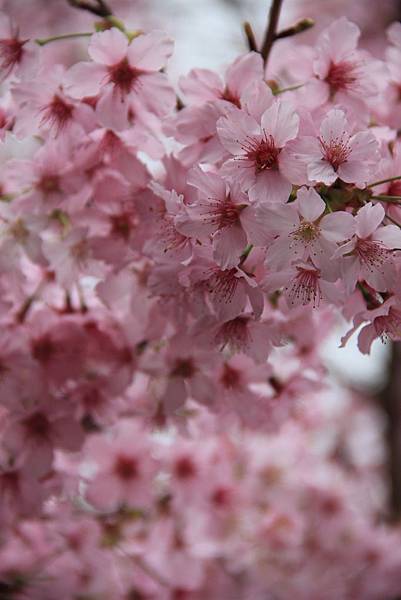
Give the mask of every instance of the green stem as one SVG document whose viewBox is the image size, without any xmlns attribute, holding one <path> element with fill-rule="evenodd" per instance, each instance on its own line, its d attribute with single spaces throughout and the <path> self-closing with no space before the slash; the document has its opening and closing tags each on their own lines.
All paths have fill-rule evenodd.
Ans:
<svg viewBox="0 0 401 600">
<path fill-rule="evenodd" d="M 93 32 L 84 32 L 82 33 L 76 33 L 66 34 L 58 36 L 53 36 L 48 38 L 36 39 L 35 42 L 40 46 L 44 46 L 54 41 L 57 41 L 69 39 L 85 37 L 89 37 L 93 35 Z"/>
<path fill-rule="evenodd" d="M 273 95 L 277 95 L 285 92 L 290 91 L 296 90 L 304 86 L 305 84 L 303 83 L 301 84 L 297 84 L 276 90 L 277 91 L 273 91 Z"/>
<path fill-rule="evenodd" d="M 386 179 L 380 180 L 367 185 L 367 187 L 375 187 L 375 186 L 390 182 L 401 179 L 401 175 L 399 175 L 397 176 L 391 177 Z"/>
</svg>

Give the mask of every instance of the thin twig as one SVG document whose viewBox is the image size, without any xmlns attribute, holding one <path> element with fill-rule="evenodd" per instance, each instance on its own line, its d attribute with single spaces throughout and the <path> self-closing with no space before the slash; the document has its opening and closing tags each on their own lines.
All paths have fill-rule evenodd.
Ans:
<svg viewBox="0 0 401 600">
<path fill-rule="evenodd" d="M 85 37 L 89 37 L 93 35 L 93 32 L 85 32 L 81 33 L 73 33 L 56 36 L 54 36 L 46 38 L 39 38 L 35 40 L 36 44 L 40 45 L 38 46 L 43 46 L 54 41 L 64 40 L 69 39 Z"/>
<path fill-rule="evenodd" d="M 106 18 L 112 16 L 112 11 L 109 7 L 104 0 L 96 0 L 97 6 L 85 0 L 66 0 L 72 7 L 87 11 L 98 16 L 102 18 Z"/>
<path fill-rule="evenodd" d="M 258 51 L 258 49 L 255 36 L 251 25 L 249 22 L 244 22 L 243 26 L 245 34 L 247 39 L 249 51 L 259 52 Z"/>
<path fill-rule="evenodd" d="M 314 26 L 315 22 L 312 18 L 305 18 L 300 20 L 292 26 L 288 28 L 281 31 L 275 35 L 275 40 L 281 39 L 295 35 L 303 32 L 309 29 Z"/>
<path fill-rule="evenodd" d="M 380 180 L 367 185 L 368 188 L 373 187 L 386 183 L 401 179 L 401 175 L 397 175 L 399 176 L 396 176 Z"/>
<path fill-rule="evenodd" d="M 261 51 L 260 50 L 265 65 L 267 65 L 272 46 L 275 40 L 279 18 L 283 0 L 273 0 L 270 10 L 268 24 L 264 39 L 262 44 Z"/>
<path fill-rule="evenodd" d="M 376 200 L 388 203 L 399 204 L 401 204 L 401 197 L 397 196 L 381 195 L 377 195 L 379 196 L 371 196 L 370 199 L 372 200 Z"/>
</svg>

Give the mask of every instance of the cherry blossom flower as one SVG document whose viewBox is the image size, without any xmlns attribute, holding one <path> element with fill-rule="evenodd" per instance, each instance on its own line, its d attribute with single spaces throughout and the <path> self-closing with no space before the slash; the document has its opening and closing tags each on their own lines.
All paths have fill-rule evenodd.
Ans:
<svg viewBox="0 0 401 600">
<path fill-rule="evenodd" d="M 138 429 L 131 423 L 122 421 L 112 442 L 99 438 L 93 439 L 90 445 L 90 452 L 92 452 L 98 468 L 98 472 L 88 485 L 87 498 L 96 508 L 107 511 L 115 510 L 122 504 L 138 508 L 145 507 L 152 498 L 152 479 L 155 472 L 156 464 L 153 458 L 148 454 L 148 446 L 138 433 Z"/>
<path fill-rule="evenodd" d="M 241 109 L 242 97 L 246 94 L 249 87 L 257 81 L 263 81 L 263 62 L 261 56 L 254 52 L 239 57 L 227 68 L 224 81 L 215 73 L 207 69 L 192 69 L 187 76 L 180 78 L 179 85 L 184 94 L 185 98 L 190 104 L 201 105 L 207 102 L 222 100 L 231 103 Z"/>
<path fill-rule="evenodd" d="M 251 200 L 261 199 L 265 201 L 286 202 L 293 186 L 282 173 L 287 162 L 292 159 L 283 151 L 287 142 L 295 138 L 298 132 L 299 118 L 291 105 L 285 101 L 277 100 L 262 114 L 260 124 L 247 113 L 238 111 L 227 117 L 220 119 L 217 125 L 218 134 L 223 145 L 233 157 L 226 162 L 222 171 L 245 190 L 249 190 Z"/>
<path fill-rule="evenodd" d="M 381 226 L 385 213 L 381 204 L 374 204 L 370 202 L 359 210 L 355 218 L 356 223 L 355 234 L 350 241 L 343 245 L 335 251 L 334 258 L 343 257 L 343 277 L 348 290 L 352 290 L 359 279 L 365 280 L 370 286 L 379 291 L 386 291 L 393 282 L 395 275 L 391 259 L 394 255 L 394 249 L 401 249 L 401 233 L 398 227 L 394 225 Z"/>
<path fill-rule="evenodd" d="M 0 67 L 2 81 L 14 73 L 21 78 L 28 73 L 30 74 L 36 63 L 36 54 L 33 46 L 28 39 L 24 39 L 20 38 L 18 28 L 10 19 L 6 14 L 0 14 Z"/>
<path fill-rule="evenodd" d="M 313 188 L 299 188 L 297 195 L 297 202 L 287 205 L 264 210 L 264 215 L 270 226 L 275 232 L 277 236 L 269 246 L 266 259 L 268 267 L 278 270 L 298 260 L 305 261 L 309 259 L 318 267 L 327 272 L 332 271 L 334 265 L 330 260 L 336 249 L 338 244 L 350 238 L 353 233 L 353 216 L 345 211 L 340 211 L 324 215 L 326 208 L 324 201 Z"/>
<path fill-rule="evenodd" d="M 211 235 L 214 252 L 214 260 L 224 269 L 236 266 L 248 243 L 256 245 L 265 245 L 270 237 L 270 229 L 261 222 L 258 207 L 249 204 L 247 197 L 235 184 L 229 187 L 221 177 L 213 173 L 206 173 L 198 169 L 189 176 L 188 183 L 199 190 L 199 199 L 192 204 L 186 205 L 184 214 L 178 217 L 177 226 L 180 231 L 193 238 L 203 240 Z"/>
<path fill-rule="evenodd" d="M 300 138 L 299 143 L 295 142 L 292 148 L 297 157 L 297 161 L 302 162 L 306 167 L 307 178 L 311 182 L 321 182 L 327 185 L 333 184 L 338 178 L 348 183 L 353 183 L 362 189 L 371 180 L 379 158 L 377 141 L 370 131 L 361 131 L 352 135 L 345 113 L 339 109 L 332 109 L 321 122 L 319 133 L 316 138 L 311 136 Z"/>
<path fill-rule="evenodd" d="M 67 92 L 78 99 L 88 96 L 95 96 L 101 92 L 101 96 L 96 105 L 96 110 L 104 122 L 123 130 L 128 124 L 129 101 L 131 96 L 138 95 L 147 109 L 160 115 L 170 111 L 174 102 L 173 92 L 164 75 L 159 72 L 165 65 L 173 49 L 173 41 L 162 33 L 157 31 L 137 36 L 130 43 L 125 35 L 118 29 L 113 28 L 109 30 L 96 33 L 92 36 L 88 51 L 90 56 L 94 62 L 83 62 L 73 66 L 66 75 L 65 84 Z"/>
<path fill-rule="evenodd" d="M 337 103 L 341 103 L 356 110 L 363 108 L 363 104 L 366 100 L 378 93 L 379 87 L 381 63 L 372 59 L 364 52 L 357 49 L 360 30 L 355 24 L 348 21 L 344 16 L 334 22 L 320 34 L 316 46 L 316 57 L 313 64 L 314 72 L 317 78 L 317 82 L 314 86 L 316 93 L 320 94 L 323 101 L 330 99 Z"/>
</svg>

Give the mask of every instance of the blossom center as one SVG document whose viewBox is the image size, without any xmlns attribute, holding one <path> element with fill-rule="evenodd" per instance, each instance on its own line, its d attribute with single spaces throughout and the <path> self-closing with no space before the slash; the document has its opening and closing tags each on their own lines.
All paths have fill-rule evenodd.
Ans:
<svg viewBox="0 0 401 600">
<path fill-rule="evenodd" d="M 125 57 L 120 63 L 114 65 L 109 68 L 109 80 L 120 92 L 124 96 L 130 93 L 132 90 L 140 73 L 139 71 L 131 66 Z"/>
<path fill-rule="evenodd" d="M 269 135 L 264 132 L 261 139 L 250 138 L 243 144 L 243 148 L 246 154 L 247 159 L 254 164 L 255 172 L 258 173 L 268 170 L 278 170 L 278 158 L 280 151 L 280 149 L 276 147 L 273 136 Z"/>
<path fill-rule="evenodd" d="M 297 273 L 290 287 L 287 288 L 290 300 L 292 304 L 300 303 L 306 305 L 312 302 L 314 308 L 318 306 L 322 297 L 319 283 L 320 277 L 320 271 L 316 269 L 308 269 L 300 267 L 297 267 Z"/>
<path fill-rule="evenodd" d="M 138 474 L 138 467 L 137 462 L 134 458 L 122 455 L 119 455 L 116 460 L 114 470 L 117 476 L 121 479 L 126 481 L 131 480 L 137 478 Z"/>
<path fill-rule="evenodd" d="M 351 152 L 351 148 L 349 142 L 349 137 L 344 133 L 342 136 L 334 137 L 329 140 L 325 140 L 319 136 L 319 140 L 323 153 L 323 160 L 327 160 L 336 172 L 341 165 L 346 162 Z"/>
<path fill-rule="evenodd" d="M 204 212 L 204 222 L 215 226 L 219 229 L 237 224 L 238 223 L 240 214 L 244 207 L 246 205 L 236 204 L 231 200 L 230 194 L 222 201 L 216 200 L 207 205 Z"/>
<path fill-rule="evenodd" d="M 320 230 L 319 226 L 311 222 L 304 221 L 300 223 L 297 229 L 289 234 L 297 240 L 302 242 L 308 244 L 314 241 L 319 238 L 320 234 Z"/>
<path fill-rule="evenodd" d="M 236 269 L 228 269 L 223 271 L 215 270 L 208 282 L 208 291 L 215 296 L 217 301 L 227 303 L 231 303 L 236 291 L 239 280 L 236 276 Z"/>
<path fill-rule="evenodd" d="M 221 95 L 221 99 L 225 100 L 233 104 L 239 108 L 241 108 L 240 101 L 237 95 L 232 92 L 227 86 Z"/>
<path fill-rule="evenodd" d="M 351 62 L 347 61 L 343 61 L 337 64 L 332 62 L 330 65 L 328 73 L 326 77 L 326 81 L 329 85 L 333 93 L 338 92 L 337 91 L 346 89 L 350 86 L 356 81 L 355 68 L 355 64 Z"/>
<path fill-rule="evenodd" d="M 0 40 L 0 66 L 2 70 L 10 71 L 16 64 L 20 63 L 22 58 L 23 52 L 23 47 L 27 42 L 27 40 L 19 40 L 15 38 L 5 39 Z"/>
<path fill-rule="evenodd" d="M 42 124 L 48 123 L 50 127 L 55 127 L 59 133 L 72 118 L 74 108 L 73 105 L 64 100 L 63 98 L 56 94 L 48 105 L 42 109 L 43 113 Z"/>
<path fill-rule="evenodd" d="M 24 424 L 26 429 L 28 430 L 30 434 L 38 438 L 45 438 L 48 436 L 50 429 L 50 424 L 47 417 L 42 412 L 37 412 L 32 415 L 27 419 L 26 419 Z"/>
<path fill-rule="evenodd" d="M 189 479 L 193 478 L 196 474 L 196 468 L 194 463 L 189 456 L 182 456 L 177 459 L 174 466 L 174 473 L 178 479 Z"/>
<path fill-rule="evenodd" d="M 361 263 L 367 267 L 371 271 L 380 268 L 393 254 L 392 250 L 386 247 L 380 242 L 372 240 L 359 239 L 355 248 L 355 252 Z"/>
<path fill-rule="evenodd" d="M 216 344 L 220 345 L 223 347 L 229 343 L 235 349 L 242 350 L 248 347 L 250 341 L 250 337 L 247 325 L 248 325 L 248 319 L 241 317 L 234 318 L 236 319 L 228 321 L 222 325 L 216 334 L 215 339 Z"/>
<path fill-rule="evenodd" d="M 172 376 L 180 377 L 184 378 L 188 378 L 192 377 L 195 373 L 196 369 L 194 362 L 191 358 L 186 359 L 177 359 L 171 373 Z"/>
<path fill-rule="evenodd" d="M 220 380 L 223 386 L 228 389 L 237 388 L 241 387 L 241 373 L 236 369 L 225 363 L 223 369 L 223 371 L 221 375 Z"/>
</svg>

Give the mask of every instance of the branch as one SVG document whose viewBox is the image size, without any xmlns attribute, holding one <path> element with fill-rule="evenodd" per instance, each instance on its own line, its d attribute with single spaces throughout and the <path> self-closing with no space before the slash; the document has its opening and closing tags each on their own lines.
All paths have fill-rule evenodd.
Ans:
<svg viewBox="0 0 401 600">
<path fill-rule="evenodd" d="M 314 26 L 315 23 L 313 19 L 309 18 L 305 18 L 300 20 L 292 26 L 276 34 L 274 39 L 276 40 L 292 36 L 307 30 Z"/>
<path fill-rule="evenodd" d="M 387 418 L 386 429 L 386 438 L 388 457 L 387 467 L 390 486 L 389 502 L 390 514 L 393 519 L 398 520 L 401 516 L 401 405 L 400 400 L 401 378 L 401 372 L 400 368 L 401 360 L 401 344 L 397 342 L 392 344 L 392 349 L 387 383 L 380 396 L 382 406 Z"/>
<path fill-rule="evenodd" d="M 278 23 L 279 18 L 283 0 L 273 0 L 270 10 L 268 24 L 267 28 L 260 53 L 261 53 L 265 65 L 267 65 L 272 46 L 275 41 Z"/>
<path fill-rule="evenodd" d="M 251 24 L 248 22 L 244 22 L 243 26 L 245 34 L 247 39 L 249 51 L 259 52 L 258 51 L 258 49 L 254 33 Z"/>
<path fill-rule="evenodd" d="M 66 0 L 72 7 L 76 8 L 90 12 L 102 18 L 106 18 L 112 16 L 112 12 L 110 8 L 104 0 L 95 0 L 97 5 L 97 6 L 85 0 Z"/>
</svg>

